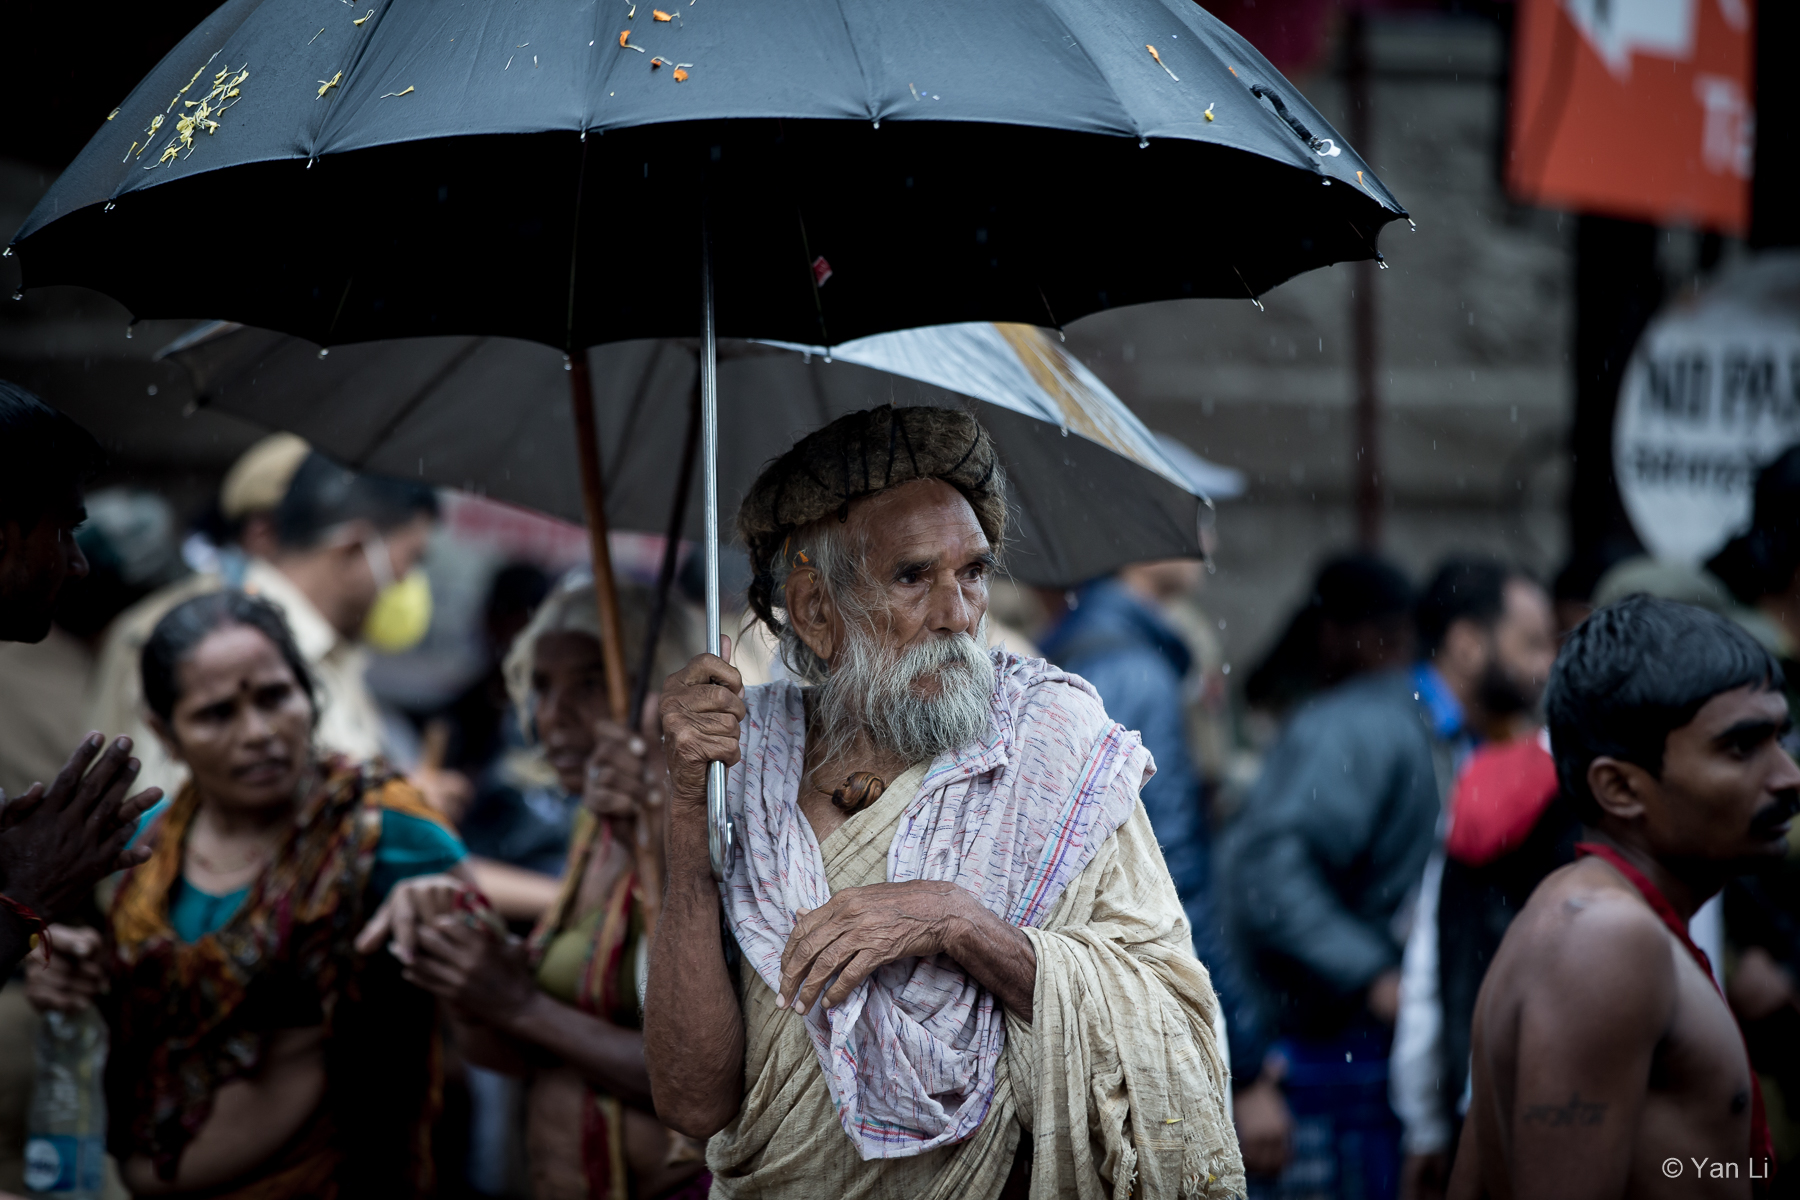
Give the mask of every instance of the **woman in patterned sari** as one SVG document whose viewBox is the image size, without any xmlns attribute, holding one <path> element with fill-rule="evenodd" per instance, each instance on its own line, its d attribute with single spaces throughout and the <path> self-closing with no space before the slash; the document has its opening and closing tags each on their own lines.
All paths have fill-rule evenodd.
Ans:
<svg viewBox="0 0 1800 1200">
<path fill-rule="evenodd" d="M 316 711 L 306 667 L 278 607 L 239 592 L 223 592 L 192 599 L 163 617 L 145 647 L 141 672 L 153 727 L 192 778 L 173 802 L 148 817 L 142 840 L 153 852 L 119 884 L 103 930 L 53 928 L 51 961 L 33 966 L 28 993 L 41 1009 L 99 1004 L 111 1030 L 107 1074 L 109 1147 L 133 1193 L 280 1200 L 287 1197 L 414 1196 L 431 1192 L 429 1129 L 437 1108 L 439 1051 L 434 999 L 403 982 L 390 955 L 358 953 L 353 941 L 376 910 L 375 931 L 428 919 L 465 897 L 461 844 L 412 788 L 383 766 L 316 757 L 312 737 Z"/>
<path fill-rule="evenodd" d="M 510 689 L 563 789 L 582 798 L 561 895 L 528 941 L 518 944 L 453 914 L 421 926 L 407 978 L 450 1002 L 465 1055 L 481 1066 L 529 1077 L 526 1149 L 536 1200 L 638 1200 L 705 1195 L 711 1179 L 703 1172 L 703 1146 L 665 1129 L 654 1117 L 643 1053 L 641 1006 L 647 971 L 648 932 L 661 891 L 659 867 L 666 782 L 655 729 L 647 740 L 609 720 L 593 587 L 583 575 L 554 590 L 516 642 L 505 665 Z M 622 589 L 620 599 L 627 646 L 642 645 L 644 598 L 636 589 Z M 665 636 L 670 649 L 656 678 L 678 666 L 687 652 L 678 636 Z"/>
</svg>

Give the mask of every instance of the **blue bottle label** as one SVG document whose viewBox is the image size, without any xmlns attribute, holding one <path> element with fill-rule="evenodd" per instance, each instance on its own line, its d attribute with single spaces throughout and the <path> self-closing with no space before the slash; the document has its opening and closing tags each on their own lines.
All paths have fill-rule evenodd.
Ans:
<svg viewBox="0 0 1800 1200">
<path fill-rule="evenodd" d="M 41 1135 L 30 1138 L 25 1146 L 24 1185 L 29 1191 L 40 1193 L 98 1192 L 102 1185 L 104 1166 L 104 1148 L 100 1138 L 60 1135 Z"/>
</svg>

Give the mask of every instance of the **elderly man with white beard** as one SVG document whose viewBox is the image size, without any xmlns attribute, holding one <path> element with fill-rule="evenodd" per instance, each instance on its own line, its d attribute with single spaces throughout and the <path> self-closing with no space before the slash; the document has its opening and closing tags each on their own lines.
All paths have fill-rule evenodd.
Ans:
<svg viewBox="0 0 1800 1200">
<path fill-rule="evenodd" d="M 1007 521 L 1003 471 L 987 431 L 962 411 L 883 407 L 845 417 L 806 438 L 763 472 L 737 516 L 755 570 L 750 606 L 778 637 L 791 680 L 746 688 L 726 659 L 701 655 L 667 681 L 661 707 L 671 787 L 666 904 L 652 950 L 645 1010 L 646 1055 L 657 1112 L 670 1127 L 707 1139 L 714 1197 L 1240 1197 L 1244 1172 L 1225 1106 L 1227 1080 L 1213 1026 L 1217 1003 L 1137 792 L 1155 769 L 1137 736 L 1108 719 L 1093 688 L 1043 661 L 985 649 L 985 615 Z M 740 849 L 724 883 L 710 877 L 704 785 L 709 761 L 722 761 Z"/>
</svg>

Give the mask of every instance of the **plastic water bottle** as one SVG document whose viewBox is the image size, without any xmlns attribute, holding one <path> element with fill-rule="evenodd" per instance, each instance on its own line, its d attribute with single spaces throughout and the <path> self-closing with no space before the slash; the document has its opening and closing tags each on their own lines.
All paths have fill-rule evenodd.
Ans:
<svg viewBox="0 0 1800 1200">
<path fill-rule="evenodd" d="M 28 1111 L 23 1182 L 29 1195 L 64 1200 L 100 1200 L 104 1177 L 106 1118 L 103 1079 L 108 1040 L 105 1022 L 91 1005 L 78 1013 L 48 1012 L 43 1015 L 35 1045 L 36 1077 Z"/>
</svg>

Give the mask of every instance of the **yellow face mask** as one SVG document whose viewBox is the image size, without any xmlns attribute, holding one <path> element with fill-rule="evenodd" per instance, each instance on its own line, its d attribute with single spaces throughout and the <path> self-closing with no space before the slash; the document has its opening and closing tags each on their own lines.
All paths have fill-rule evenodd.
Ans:
<svg viewBox="0 0 1800 1200">
<path fill-rule="evenodd" d="M 422 568 L 416 568 L 405 577 L 382 588 L 364 624 L 363 642 L 382 653 L 398 653 L 416 646 L 425 636 L 430 626 L 433 606 L 428 576 Z"/>
<path fill-rule="evenodd" d="M 422 567 L 416 567 L 403 578 L 393 578 L 391 558 L 383 540 L 377 536 L 364 543 L 365 553 L 379 588 L 376 599 L 364 623 L 362 637 L 365 644 L 382 653 L 400 653 L 417 645 L 427 635 L 431 622 L 433 606 L 428 576 Z"/>
</svg>

